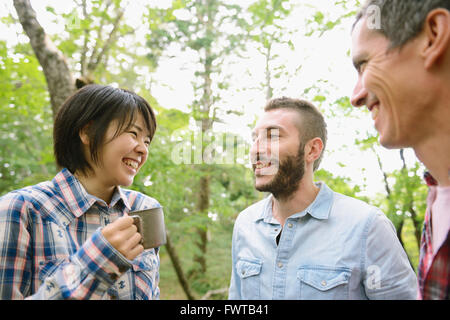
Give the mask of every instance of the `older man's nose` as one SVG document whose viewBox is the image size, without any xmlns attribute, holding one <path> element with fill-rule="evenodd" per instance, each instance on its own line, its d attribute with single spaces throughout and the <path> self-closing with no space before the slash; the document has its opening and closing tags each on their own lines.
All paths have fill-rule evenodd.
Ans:
<svg viewBox="0 0 450 320">
<path fill-rule="evenodd" d="M 360 79 L 358 79 L 358 81 L 353 91 L 350 102 L 353 106 L 358 107 L 365 106 L 368 94 L 368 92 L 367 91 L 362 84 Z"/>
</svg>

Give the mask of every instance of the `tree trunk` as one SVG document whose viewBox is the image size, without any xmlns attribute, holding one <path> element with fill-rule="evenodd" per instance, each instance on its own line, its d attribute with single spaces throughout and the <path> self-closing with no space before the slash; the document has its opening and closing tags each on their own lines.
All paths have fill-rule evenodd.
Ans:
<svg viewBox="0 0 450 320">
<path fill-rule="evenodd" d="M 391 195 L 391 190 L 388 182 L 387 175 L 384 171 L 383 168 L 381 160 L 378 154 L 373 146 L 371 148 L 375 155 L 376 155 L 379 167 L 381 172 L 382 172 L 385 186 L 385 189 L 387 194 L 387 198 L 390 199 Z"/>
<path fill-rule="evenodd" d="M 401 245 L 402 245 L 403 248 L 404 246 L 404 244 L 402 238 L 402 234 L 401 236 L 402 232 L 404 223 L 404 218 L 402 218 L 402 219 L 398 225 L 396 229 L 397 236 L 399 240 Z"/>
<path fill-rule="evenodd" d="M 196 230 L 198 237 L 196 244 L 200 251 L 200 254 L 196 254 L 194 257 L 194 261 L 199 264 L 199 270 L 200 274 L 206 273 L 207 269 L 206 259 L 207 245 L 208 240 L 207 237 L 207 225 L 196 228 Z M 199 211 L 203 214 L 206 214 L 209 207 L 210 189 L 209 183 L 210 177 L 208 176 L 201 176 L 199 183 L 200 186 L 198 202 L 197 206 Z"/>
<path fill-rule="evenodd" d="M 268 45 L 265 56 L 266 64 L 265 68 L 266 82 L 266 99 L 267 101 L 271 99 L 273 95 L 273 89 L 271 85 L 271 74 L 270 69 L 271 51 L 271 44 Z"/>
<path fill-rule="evenodd" d="M 372 150 L 375 154 L 377 158 L 378 164 L 381 172 L 382 172 L 388 201 L 390 202 L 392 201 L 391 197 L 391 189 L 388 182 L 388 177 L 386 173 L 383 169 L 382 162 L 379 156 L 373 146 L 372 145 Z M 404 243 L 402 239 L 402 231 L 405 217 L 404 212 L 401 217 L 401 221 L 397 224 L 396 229 L 396 233 L 399 240 L 403 248 L 405 248 Z"/>
<path fill-rule="evenodd" d="M 403 213 L 402 218 L 402 219 L 396 229 L 397 236 L 400 242 L 400 243 L 404 249 L 411 267 L 414 271 L 414 267 L 410 258 L 405 248 L 404 243 L 402 239 L 402 232 L 404 224 L 405 219 Z"/>
<path fill-rule="evenodd" d="M 414 233 L 419 251 L 420 249 L 421 231 L 421 227 L 419 222 L 417 220 L 417 216 L 416 212 L 414 208 L 414 199 L 412 194 L 412 190 L 408 189 L 410 201 L 408 205 L 409 209 L 407 210 L 410 212 L 415 231 Z M 405 174 L 407 174 L 407 170 L 406 163 L 404 156 L 404 149 L 400 149 L 400 156 L 403 163 L 403 165 L 402 170 L 403 170 Z"/>
<path fill-rule="evenodd" d="M 206 136 L 206 133 L 212 129 L 214 118 L 210 116 L 211 109 L 213 105 L 212 80 L 211 78 L 213 57 L 211 50 L 211 44 L 207 44 L 204 48 L 203 69 L 204 67 L 201 106 L 201 112 L 202 116 L 201 123 L 202 137 Z M 207 245 L 208 240 L 207 238 L 208 226 L 206 222 L 205 224 L 196 228 L 198 238 L 195 243 L 199 250 L 194 256 L 194 261 L 196 264 L 193 269 L 191 275 L 195 277 L 206 273 L 207 269 L 206 259 Z M 208 213 L 210 194 L 210 177 L 208 173 L 207 165 L 202 163 L 200 168 L 201 176 L 199 182 L 199 190 L 197 202 L 197 210 L 199 214 L 204 215 Z M 205 31 L 209 38 L 213 38 L 213 28 L 214 14 L 209 2 L 210 1 L 206 1 L 206 7 L 205 16 L 199 15 L 199 21 L 205 21 Z M 202 143 L 202 156 L 203 154 L 203 141 Z"/>
<path fill-rule="evenodd" d="M 420 244 L 422 231 L 421 233 L 421 223 L 418 221 L 416 212 L 412 206 L 411 206 L 409 210 L 411 213 L 411 217 L 415 230 L 414 234 L 415 234 L 416 241 L 419 251 L 420 249 Z"/>
<path fill-rule="evenodd" d="M 189 300 L 195 300 L 195 298 L 190 289 L 189 283 L 184 274 L 178 255 L 176 251 L 175 247 L 172 246 L 171 240 L 169 235 L 167 232 L 166 237 L 166 244 L 165 246 L 167 250 L 172 263 L 176 272 L 177 276 L 182 288 L 186 295 Z"/>
<path fill-rule="evenodd" d="M 75 87 L 73 78 L 65 57 L 59 49 L 54 44 L 47 35 L 42 27 L 37 20 L 35 12 L 31 5 L 29 0 L 14 0 L 14 5 L 19 16 L 19 20 L 25 32 L 30 39 L 30 43 L 37 58 L 43 70 L 47 83 L 54 119 L 58 110 L 65 100 L 75 91 Z"/>
</svg>

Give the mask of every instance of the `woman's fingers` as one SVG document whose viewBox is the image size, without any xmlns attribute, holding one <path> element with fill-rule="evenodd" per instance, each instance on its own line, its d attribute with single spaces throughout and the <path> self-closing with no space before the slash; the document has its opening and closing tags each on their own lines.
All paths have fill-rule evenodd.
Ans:
<svg viewBox="0 0 450 320">
<path fill-rule="evenodd" d="M 137 231 L 137 227 L 133 223 L 133 219 L 127 215 L 118 219 L 112 223 L 106 226 L 102 229 L 102 233 L 106 240 L 117 250 L 128 259 L 132 260 L 142 253 L 144 249 L 140 243 L 142 237 Z"/>
</svg>

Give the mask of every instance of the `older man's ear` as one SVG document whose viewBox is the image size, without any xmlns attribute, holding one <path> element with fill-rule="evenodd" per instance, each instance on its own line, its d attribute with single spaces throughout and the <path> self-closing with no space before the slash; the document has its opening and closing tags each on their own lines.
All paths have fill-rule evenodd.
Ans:
<svg viewBox="0 0 450 320">
<path fill-rule="evenodd" d="M 428 69 L 438 65 L 440 60 L 447 58 L 448 60 L 450 57 L 450 11 L 443 9 L 435 9 L 429 13 L 425 22 L 423 31 L 421 36 L 424 38 L 424 44 L 422 54 L 424 61 L 425 68 Z M 448 57 L 445 57 L 446 53 Z"/>
</svg>

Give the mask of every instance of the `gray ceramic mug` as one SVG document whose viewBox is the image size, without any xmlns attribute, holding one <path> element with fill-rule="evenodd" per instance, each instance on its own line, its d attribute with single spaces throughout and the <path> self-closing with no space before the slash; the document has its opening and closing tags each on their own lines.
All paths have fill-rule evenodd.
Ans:
<svg viewBox="0 0 450 320">
<path fill-rule="evenodd" d="M 142 237 L 141 243 L 144 247 L 144 249 L 156 248 L 166 243 L 166 233 L 164 221 L 164 214 L 161 206 L 156 208 L 154 208 L 137 211 L 130 212 L 128 215 L 132 217 L 137 228 Z"/>
</svg>

